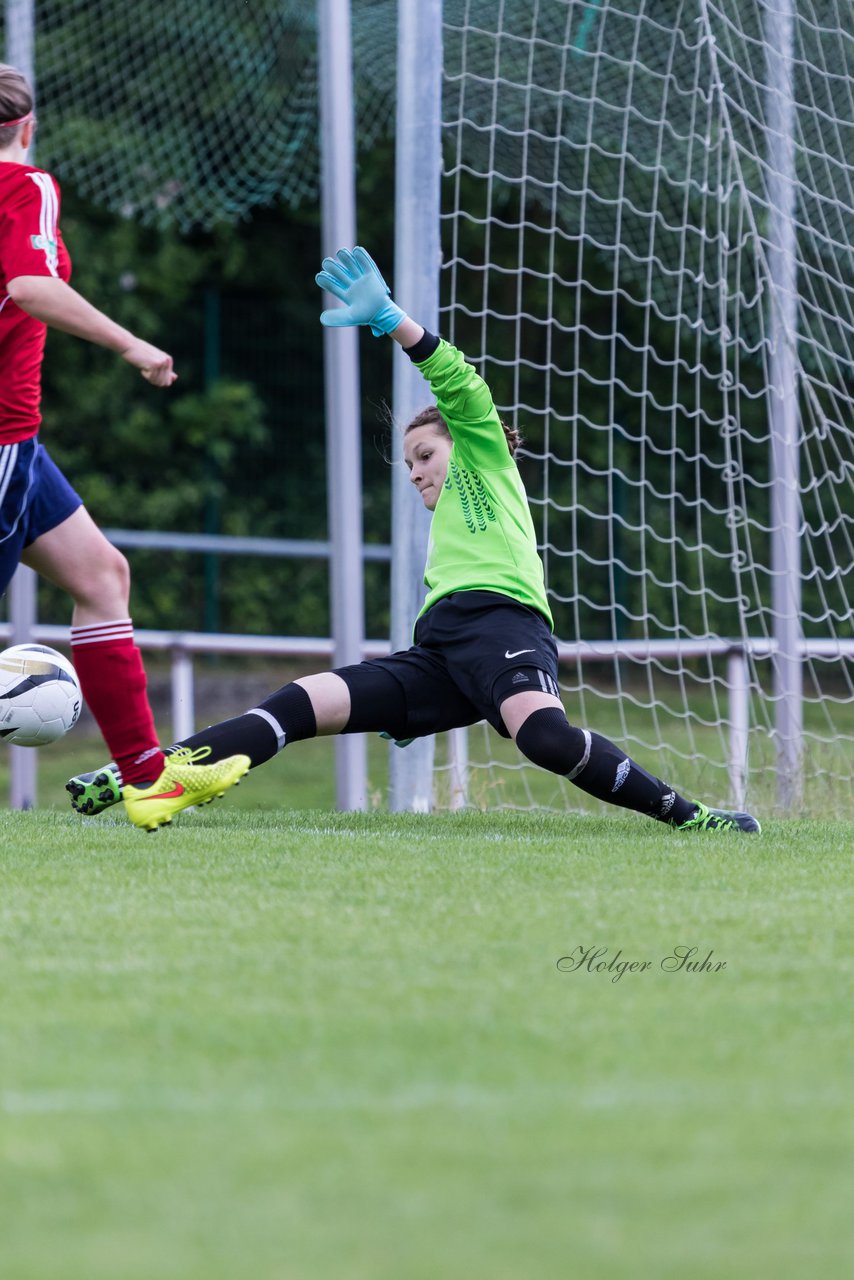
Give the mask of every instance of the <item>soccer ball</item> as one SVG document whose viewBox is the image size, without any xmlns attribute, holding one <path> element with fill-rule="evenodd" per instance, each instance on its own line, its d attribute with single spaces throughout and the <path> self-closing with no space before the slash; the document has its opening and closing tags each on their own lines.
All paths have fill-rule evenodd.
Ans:
<svg viewBox="0 0 854 1280">
<path fill-rule="evenodd" d="M 19 746 L 38 747 L 58 740 L 73 727 L 79 717 L 82 701 L 79 683 L 71 662 L 54 649 L 38 644 L 21 644 L 7 649 L 0 654 L 0 739 Z"/>
</svg>

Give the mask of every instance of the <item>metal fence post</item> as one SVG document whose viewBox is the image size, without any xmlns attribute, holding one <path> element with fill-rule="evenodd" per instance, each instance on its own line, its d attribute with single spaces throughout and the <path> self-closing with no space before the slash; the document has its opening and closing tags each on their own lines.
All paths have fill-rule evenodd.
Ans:
<svg viewBox="0 0 854 1280">
<path fill-rule="evenodd" d="M 194 688 L 194 671 L 192 654 L 185 648 L 176 646 L 172 651 L 171 680 L 171 704 L 173 741 L 179 742 L 191 736 L 195 731 Z"/>
<path fill-rule="evenodd" d="M 736 809 L 743 809 L 746 802 L 748 773 L 749 713 L 749 692 L 747 656 L 743 649 L 730 651 L 727 661 L 727 682 L 729 702 L 730 742 L 730 781 L 733 803 Z"/>
<path fill-rule="evenodd" d="M 416 4 L 399 5 L 398 36 L 394 297 L 401 307 L 435 333 L 439 326 L 441 131 L 442 59 L 442 0 L 421 0 Z M 392 518 L 393 531 L 391 643 L 394 650 L 411 644 L 411 628 L 424 598 L 422 579 L 431 519 L 408 479 L 403 461 L 402 436 L 397 430 L 393 433 Z M 418 738 L 406 751 L 390 751 L 390 809 L 424 811 L 431 808 L 435 738 Z M 404 425 L 430 398 L 422 377 L 403 352 L 394 351 L 393 409 L 396 424 Z"/>
<path fill-rule="evenodd" d="M 37 576 L 32 570 L 21 564 L 14 574 L 8 592 L 10 618 L 12 629 L 12 645 L 26 643 L 31 640 L 37 612 Z M 35 806 L 37 794 L 37 751 L 33 748 L 10 746 L 10 804 L 13 809 L 28 810 Z"/>
<path fill-rule="evenodd" d="M 767 324 L 769 333 L 768 388 L 771 448 L 772 627 L 777 649 L 773 661 L 776 708 L 777 762 L 777 798 L 782 811 L 793 813 L 801 807 L 803 796 L 803 675 L 800 645 L 802 634 L 801 541 L 803 519 L 799 471 L 798 332 L 798 262 L 795 134 L 794 37 L 794 0 L 782 0 L 765 8 L 764 41 L 768 74 L 767 103 L 768 224 L 767 231 L 767 257 L 770 282 Z"/>
<path fill-rule="evenodd" d="M 324 360 L 326 411 L 328 521 L 333 553 L 330 566 L 332 629 L 336 667 L 360 662 L 364 630 L 364 597 L 362 563 L 362 525 L 360 395 L 357 328 L 324 331 Z M 356 237 L 355 198 L 355 138 L 354 134 L 350 0 L 318 0 L 322 185 L 322 242 L 324 254 L 333 254 L 340 246 L 353 247 Z M 365 735 L 347 735 L 336 740 L 337 806 L 344 811 L 367 808 L 367 757 Z"/>
</svg>

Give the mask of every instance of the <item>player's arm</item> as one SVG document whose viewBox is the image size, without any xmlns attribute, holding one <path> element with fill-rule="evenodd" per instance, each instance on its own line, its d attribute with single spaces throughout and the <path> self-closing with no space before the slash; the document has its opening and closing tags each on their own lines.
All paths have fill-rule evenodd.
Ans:
<svg viewBox="0 0 854 1280">
<path fill-rule="evenodd" d="M 344 305 L 323 311 L 320 321 L 327 327 L 368 325 L 375 336 L 387 334 L 406 350 L 430 384 L 455 443 L 465 447 L 473 462 L 480 466 L 501 467 L 512 464 L 499 418 L 487 385 L 457 349 L 429 334 L 391 299 L 390 290 L 373 260 L 364 248 L 357 247 L 352 250 L 340 249 L 333 258 L 325 258 L 316 279 L 318 285 L 338 299 Z"/>
<path fill-rule="evenodd" d="M 412 345 L 406 340 L 407 353 L 427 381 L 435 398 L 437 407 L 448 429 L 464 465 L 486 470 L 500 470 L 514 465 L 504 430 L 489 387 L 459 349 L 423 331 L 421 340 Z"/>
<path fill-rule="evenodd" d="M 20 275 L 8 281 L 6 288 L 9 295 L 20 308 L 47 325 L 112 350 L 141 372 L 144 377 L 155 386 L 168 388 L 176 379 L 171 356 L 141 339 L 109 318 L 64 281 L 54 276 Z"/>
<path fill-rule="evenodd" d="M 404 349 L 414 348 L 425 336 L 426 331 L 420 324 L 408 316 L 404 316 L 403 321 L 388 335 Z"/>
</svg>

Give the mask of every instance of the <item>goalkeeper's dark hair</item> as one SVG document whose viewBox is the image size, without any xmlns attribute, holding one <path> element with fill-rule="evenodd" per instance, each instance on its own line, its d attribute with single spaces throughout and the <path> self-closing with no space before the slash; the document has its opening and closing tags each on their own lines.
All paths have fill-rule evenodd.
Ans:
<svg viewBox="0 0 854 1280">
<path fill-rule="evenodd" d="M 438 434 L 442 434 L 451 439 L 453 438 L 446 422 L 436 406 L 429 406 L 414 416 L 405 429 L 404 436 L 415 429 L 425 426 L 432 426 Z M 510 454 L 514 456 L 523 443 L 523 438 L 517 429 L 500 420 L 505 436 Z"/>
<path fill-rule="evenodd" d="M 19 120 L 29 115 L 33 109 L 33 94 L 30 86 L 23 74 L 16 68 L 7 64 L 0 63 L 0 151 L 12 145 L 20 134 L 23 124 L 7 127 L 2 127 L 5 121 Z"/>
</svg>

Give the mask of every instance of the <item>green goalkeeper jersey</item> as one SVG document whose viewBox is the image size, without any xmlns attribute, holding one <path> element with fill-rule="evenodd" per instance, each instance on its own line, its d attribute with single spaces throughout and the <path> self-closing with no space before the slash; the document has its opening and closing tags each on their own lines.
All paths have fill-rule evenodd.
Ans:
<svg viewBox="0 0 854 1280">
<path fill-rule="evenodd" d="M 460 351 L 442 339 L 433 355 L 416 365 L 431 385 L 439 410 L 449 428 L 453 443 L 445 482 L 433 514 L 424 580 L 429 590 L 420 616 L 441 598 L 457 591 L 486 590 L 504 594 L 541 613 L 553 629 L 553 621 L 546 595 L 543 567 L 537 548 L 534 527 L 521 477 L 509 449 L 489 388 Z"/>
</svg>

